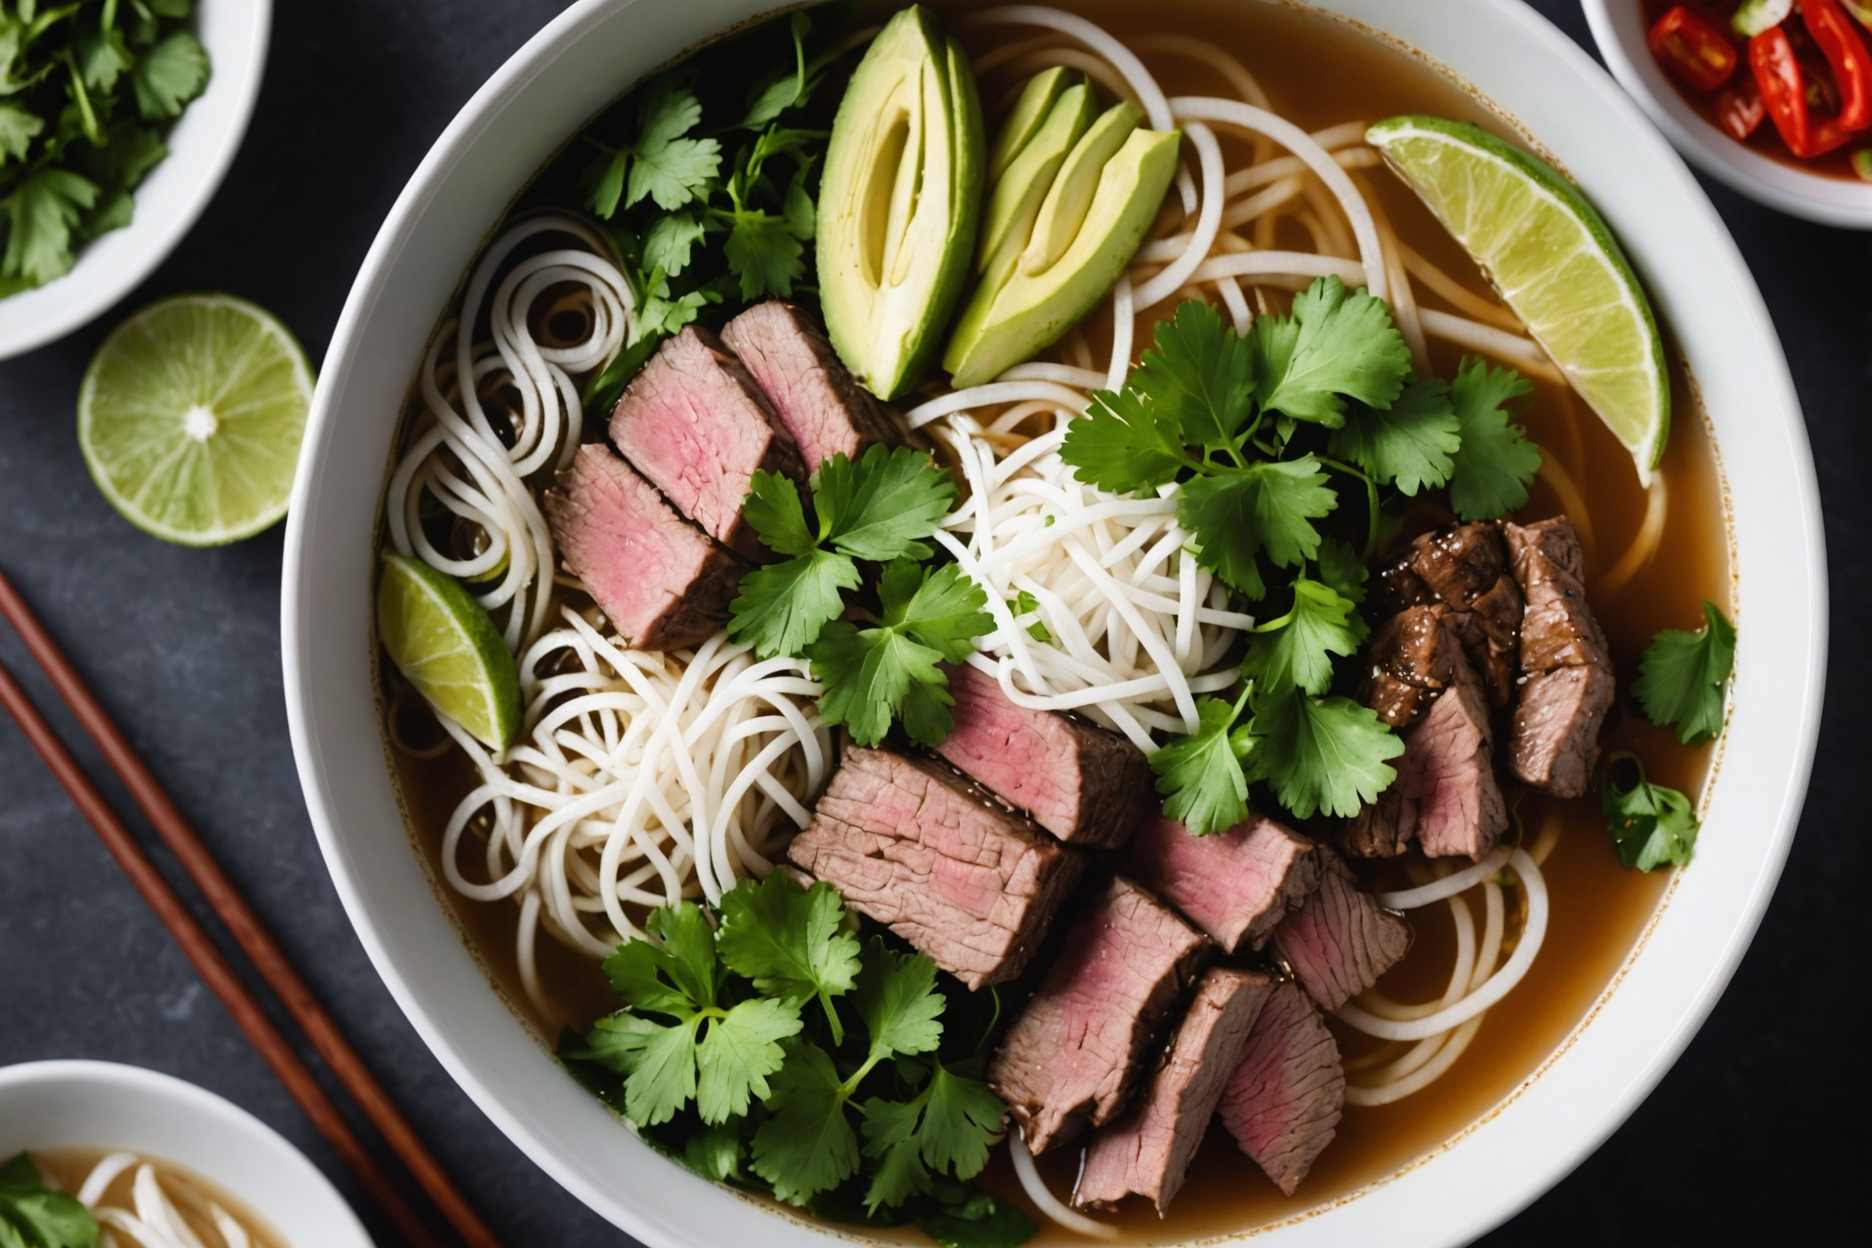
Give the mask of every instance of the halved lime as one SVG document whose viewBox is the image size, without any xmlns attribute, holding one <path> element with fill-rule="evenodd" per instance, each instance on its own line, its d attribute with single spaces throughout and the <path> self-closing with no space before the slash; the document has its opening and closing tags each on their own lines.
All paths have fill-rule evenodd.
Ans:
<svg viewBox="0 0 1872 1248">
<path fill-rule="evenodd" d="M 1500 293 L 1594 411 L 1632 455 L 1641 482 L 1648 486 L 1669 434 L 1670 389 L 1661 337 L 1646 295 L 1604 220 L 1569 181 L 1541 160 L 1472 125 L 1431 116 L 1405 115 L 1375 123 L 1365 136 L 1485 271 Z"/>
<path fill-rule="evenodd" d="M 108 337 L 87 370 L 79 396 L 78 431 L 81 450 L 100 491 L 127 520 L 161 539 L 192 546 L 218 545 L 256 534 L 278 521 L 286 512 L 314 382 L 313 373 L 302 349 L 283 324 L 250 303 L 225 295 L 189 295 L 164 300 L 137 313 Z"/>
<path fill-rule="evenodd" d="M 387 553 L 376 604 L 380 639 L 394 664 L 436 710 L 498 752 L 510 745 L 520 723 L 521 707 L 516 664 L 488 613 L 458 582 L 411 557 Z"/>
</svg>

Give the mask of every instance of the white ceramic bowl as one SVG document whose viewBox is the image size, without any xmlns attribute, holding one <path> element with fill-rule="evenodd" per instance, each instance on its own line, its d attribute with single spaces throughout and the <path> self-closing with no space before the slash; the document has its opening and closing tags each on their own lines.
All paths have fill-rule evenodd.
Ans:
<svg viewBox="0 0 1872 1248">
<path fill-rule="evenodd" d="M 1462 1243 L 1508 1217 L 1573 1167 L 1629 1114 L 1679 1054 L 1722 990 L 1759 922 L 1790 844 L 1806 785 L 1821 705 L 1826 619 L 1822 535 L 1811 459 L 1787 366 L 1757 290 L 1717 215 L 1676 155 L 1590 57 L 1518 0 L 1327 0 L 1319 6 L 1366 21 L 1452 67 L 1529 128 L 1572 171 L 1626 243 L 1701 382 L 1732 487 L 1741 644 L 1727 757 L 1712 795 L 1697 857 L 1609 996 L 1540 1075 L 1433 1156 L 1354 1198 L 1279 1229 L 1282 1246 L 1384 1242 L 1398 1248 Z M 395 423 L 429 335 L 490 227 L 541 161 L 639 75 L 768 6 L 760 0 L 586 0 L 559 16 L 492 77 L 441 136 L 390 213 L 354 284 L 321 373 L 288 522 L 283 597 L 283 661 L 291 732 L 311 816 L 341 897 L 373 961 L 426 1043 L 501 1130 L 581 1201 L 651 1245 L 758 1243 L 789 1248 L 828 1238 L 659 1159 L 567 1076 L 499 1000 L 432 892 L 428 868 L 412 851 L 385 766 L 371 681 L 373 536 Z"/>
<path fill-rule="evenodd" d="M 1820 175 L 1770 158 L 1733 140 L 1700 115 L 1683 99 L 1647 47 L 1645 17 L 1637 0 L 1582 0 L 1596 46 L 1614 75 L 1675 146 L 1704 172 L 1759 203 L 1821 224 L 1872 230 L 1872 183 Z"/>
<path fill-rule="evenodd" d="M 95 319 L 145 279 L 180 242 L 217 191 L 245 135 L 259 91 L 267 53 L 272 11 L 272 0 L 204 0 L 198 5 L 195 30 L 211 58 L 211 76 L 204 94 L 188 106 L 167 137 L 170 153 L 135 192 L 134 218 L 129 226 L 110 233 L 83 248 L 71 272 L 45 286 L 0 300 L 0 361 L 53 341 Z"/>
<path fill-rule="evenodd" d="M 132 1066 L 90 1061 L 45 1061 L 0 1068 L 0 1159 L 21 1151 L 73 1148 L 125 1151 L 174 1163 L 214 1183 L 265 1219 L 288 1243 L 326 1248 L 372 1248 L 366 1230 L 329 1181 L 286 1140 L 248 1112 L 214 1094 L 170 1076 Z"/>
</svg>

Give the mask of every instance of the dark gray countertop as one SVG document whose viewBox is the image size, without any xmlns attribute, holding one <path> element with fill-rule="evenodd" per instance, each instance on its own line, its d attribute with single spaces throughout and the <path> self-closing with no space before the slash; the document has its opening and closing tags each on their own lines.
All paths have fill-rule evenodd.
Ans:
<svg viewBox="0 0 1872 1248">
<path fill-rule="evenodd" d="M 435 135 L 490 71 L 561 6 L 553 1 L 333 0 L 280 5 L 260 112 L 224 190 L 175 256 L 100 324 L 0 368 L 0 563 L 33 603 L 386 1084 L 507 1243 L 572 1246 L 629 1242 L 559 1189 L 490 1125 L 438 1066 L 383 989 L 344 917 L 309 830 L 288 747 L 278 652 L 279 532 L 210 553 L 171 548 L 126 526 L 92 488 L 73 437 L 73 406 L 83 368 L 108 326 L 130 308 L 175 291 L 230 290 L 280 313 L 317 360 L 377 223 Z M 1855 1050 L 1864 1041 L 1863 952 L 1869 945 L 1867 821 L 1852 788 L 1865 773 L 1868 739 L 1852 708 L 1872 695 L 1872 668 L 1856 641 L 1872 606 L 1872 510 L 1866 502 L 1868 390 L 1872 388 L 1872 238 L 1798 223 L 1711 188 L 1773 310 L 1806 410 L 1826 509 L 1834 641 L 1823 739 L 1800 835 L 1760 935 L 1700 1037 L 1633 1118 L 1574 1175 L 1487 1242 L 1506 1244 L 1638 1243 L 1786 1229 L 1796 1200 L 1803 1231 L 1861 1225 L 1872 1207 L 1861 1165 L 1870 1150 Z M 366 1210 L 357 1186 L 255 1054 L 9 724 L 0 723 L 0 1065 L 52 1057 L 108 1058 L 162 1069 L 228 1096 L 284 1132 Z M 0 657 L 48 710 L 52 696 L 10 636 L 0 636 Z M 1577 4 L 1539 0 L 1535 6 L 1588 43 Z"/>
</svg>

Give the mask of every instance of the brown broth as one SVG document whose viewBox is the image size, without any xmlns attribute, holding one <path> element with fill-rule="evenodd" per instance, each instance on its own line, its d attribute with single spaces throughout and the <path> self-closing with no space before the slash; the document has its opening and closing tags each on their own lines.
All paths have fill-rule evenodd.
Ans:
<svg viewBox="0 0 1872 1248">
<path fill-rule="evenodd" d="M 160 1184 L 187 1224 L 211 1248 L 224 1243 L 215 1229 L 208 1205 L 218 1205 L 248 1232 L 253 1248 L 288 1248 L 288 1241 L 250 1206 L 221 1187 L 180 1166 L 158 1159 L 140 1158 L 153 1164 Z M 30 1156 L 50 1185 L 74 1196 L 98 1162 L 117 1150 L 65 1148 L 32 1151 Z M 117 1176 L 103 1193 L 97 1204 L 135 1212 L 132 1186 L 138 1166 L 130 1166 Z M 135 1242 L 121 1232 L 113 1232 L 119 1244 L 127 1246 Z"/>
<path fill-rule="evenodd" d="M 1348 1107 L 1337 1137 L 1294 1198 L 1284 1198 L 1224 1136 L 1207 1142 L 1167 1219 L 1133 1203 L 1117 1216 L 1132 1243 L 1167 1243 L 1217 1235 L 1299 1217 L 1383 1181 L 1449 1142 L 1527 1080 L 1586 1017 L 1639 941 L 1670 882 L 1669 873 L 1641 874 L 1619 866 L 1594 800 L 1563 802 L 1526 792 L 1512 797 L 1530 840 L 1547 819 L 1561 819 L 1564 831 L 1544 870 L 1552 905 L 1546 948 L 1506 1003 L 1490 1011 L 1475 1040 L 1447 1075 L 1427 1089 L 1386 1107 Z M 1650 636 L 1660 627 L 1696 627 L 1706 597 L 1732 612 L 1725 501 L 1717 459 L 1692 382 L 1679 368 L 1673 378 L 1676 419 L 1660 473 L 1671 491 L 1658 560 L 1615 595 L 1594 588 L 1639 530 L 1647 502 L 1625 451 L 1564 388 L 1540 383 L 1518 413 L 1529 432 L 1564 468 L 1586 500 L 1593 538 L 1587 549 L 1589 590 L 1611 643 L 1623 686 Z M 1307 129 L 1404 112 L 1427 112 L 1474 121 L 1529 145 L 1536 141 L 1455 82 L 1405 50 L 1342 21 L 1263 0 L 1160 0 L 1147 8 L 1114 0 L 1068 3 L 1127 40 L 1173 30 L 1220 46 L 1239 58 L 1266 88 L 1276 109 Z M 465 901 L 436 879 L 436 886 L 508 1004 L 546 1040 L 552 1029 L 532 1013 L 519 986 L 513 947 L 515 908 Z M 393 758 L 414 839 L 433 864 L 448 813 L 473 780 L 464 761 Z M 1354 175 L 1413 247 L 1481 296 L 1490 294 L 1476 267 L 1405 188 L 1382 169 Z M 1711 748 L 1688 749 L 1632 713 L 1615 710 L 1606 747 L 1641 753 L 1652 779 L 1698 794 L 1712 765 Z M 1452 962 L 1452 928 L 1446 906 L 1413 915 L 1416 938 L 1411 954 L 1381 985 L 1395 999 L 1424 1001 L 1442 993 Z M 541 936 L 541 975 L 567 1016 L 584 1020 L 611 1006 L 593 964 Z M 1144 57 L 1169 95 L 1226 92 L 1214 72 L 1167 54 Z M 1547 485 L 1536 481 L 1523 520 L 1555 514 L 1562 509 Z M 1075 1153 L 1042 1162 L 1056 1193 L 1070 1189 Z M 986 1181 L 1018 1200 L 1013 1178 L 998 1161 Z M 1349 1057 L 1371 1042 L 1337 1029 Z M 1454 372 L 1456 353 L 1434 349 L 1439 372 Z M 1046 1224 L 1039 1242 L 1068 1242 L 1075 1238 Z M 1094 325 L 1088 337 L 1109 342 L 1109 326 Z M 991 84 L 983 93 L 991 110 L 1002 93 Z"/>
</svg>

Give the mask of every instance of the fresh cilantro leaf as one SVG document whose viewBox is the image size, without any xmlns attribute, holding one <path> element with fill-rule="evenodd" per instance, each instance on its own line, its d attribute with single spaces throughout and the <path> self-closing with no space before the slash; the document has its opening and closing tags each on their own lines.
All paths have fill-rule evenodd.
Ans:
<svg viewBox="0 0 1872 1248">
<path fill-rule="evenodd" d="M 1202 836 L 1229 829 L 1247 818 L 1247 779 L 1242 766 L 1253 745 L 1246 728 L 1234 726 L 1249 696 L 1246 690 L 1233 705 L 1216 697 L 1197 700 L 1199 727 L 1192 733 L 1160 747 L 1148 759 L 1157 776 L 1156 789 L 1165 797 L 1164 810 L 1168 817 L 1182 821 L 1192 834 Z"/>
<path fill-rule="evenodd" d="M 814 506 L 820 522 L 820 538 L 844 553 L 865 561 L 883 562 L 900 558 L 927 559 L 934 551 L 922 540 L 934 532 L 955 499 L 955 480 L 926 453 L 906 447 L 888 448 L 874 443 L 856 462 L 839 453 L 823 460 L 813 479 Z"/>
<path fill-rule="evenodd" d="M 4 168 L 8 160 L 25 161 L 32 139 L 43 131 L 45 122 L 15 104 L 0 101 L 0 168 Z"/>
<path fill-rule="evenodd" d="M 801 171 L 789 185 L 783 206 L 782 215 L 785 228 L 795 238 L 805 242 L 814 239 L 817 218 L 814 200 L 807 189 L 805 171 Z"/>
<path fill-rule="evenodd" d="M 836 891 L 822 882 L 805 889 L 778 871 L 759 883 L 743 882 L 722 896 L 717 944 L 721 960 L 734 972 L 753 981 L 759 992 L 797 1005 L 816 997 L 822 1004 L 835 1044 L 843 1041 L 843 1031 L 831 998 L 850 990 L 855 983 L 861 957 L 857 938 L 843 928 L 846 912 Z"/>
<path fill-rule="evenodd" d="M 178 117 L 184 106 L 200 95 L 207 83 L 210 71 L 208 56 L 194 35 L 184 29 L 170 34 L 136 61 L 131 71 L 132 86 L 140 114 L 148 121 Z"/>
<path fill-rule="evenodd" d="M 751 91 L 747 112 L 739 124 L 741 129 L 760 130 L 785 112 L 803 103 L 814 84 L 809 81 L 804 42 L 810 23 L 807 13 L 796 11 L 788 16 L 789 33 L 793 42 L 794 66 L 771 74 Z"/>
<path fill-rule="evenodd" d="M 609 221 L 616 213 L 623 195 L 631 154 L 623 149 L 604 153 L 588 170 L 586 176 L 585 204 L 596 216 Z"/>
<path fill-rule="evenodd" d="M 1183 443 L 1217 450 L 1231 445 L 1254 412 L 1254 353 L 1248 340 L 1228 330 L 1216 308 L 1199 300 L 1187 300 L 1177 308 L 1171 319 L 1156 326 L 1153 344 L 1127 378 L 1126 388 L 1146 395 L 1163 422 L 1174 421 Z"/>
<path fill-rule="evenodd" d="M 1379 482 L 1393 484 L 1405 495 L 1414 496 L 1422 489 L 1441 487 L 1454 469 L 1453 457 L 1461 445 L 1459 422 L 1449 397 L 1449 386 L 1437 379 L 1412 380 L 1387 410 L 1360 406 L 1349 414 L 1346 425 L 1333 434 L 1329 444 L 1332 454 L 1357 464 Z"/>
<path fill-rule="evenodd" d="M 639 312 L 640 332 L 646 340 L 660 340 L 661 336 L 672 335 L 696 319 L 702 308 L 722 300 L 721 292 L 705 287 L 678 294 L 671 293 L 666 275 L 653 268 L 645 281 L 643 302 Z"/>
<path fill-rule="evenodd" d="M 723 1015 L 706 1022 L 706 1034 L 695 1052 L 700 1074 L 696 1095 L 698 1112 L 704 1123 L 715 1124 L 746 1115 L 752 1097 L 765 1100 L 772 1091 L 767 1077 L 779 1071 L 786 1057 L 779 1042 L 802 1031 L 799 1007 L 781 1000 L 756 998 L 737 1003 Z"/>
<path fill-rule="evenodd" d="M 133 58 L 121 32 L 113 29 L 95 29 L 81 32 L 75 40 L 74 49 L 81 78 L 88 89 L 105 93 L 113 92 L 123 72 L 131 67 Z"/>
<path fill-rule="evenodd" d="M 17 278 L 38 285 L 63 275 L 73 265 L 73 235 L 84 213 L 97 202 L 98 186 L 77 174 L 58 168 L 48 168 L 29 174 L 0 204 L 5 213 L 8 230 L 4 255 L 0 257 L 0 279 Z"/>
<path fill-rule="evenodd" d="M 877 1161 L 863 1199 L 867 1212 L 875 1215 L 879 1208 L 898 1206 L 911 1197 L 930 1191 L 930 1175 L 922 1157 L 917 1136 L 917 1127 L 923 1111 L 923 1099 L 906 1103 L 892 1102 L 874 1098 L 859 1105 L 863 1118 L 864 1152 Z"/>
<path fill-rule="evenodd" d="M 1337 538 L 1329 538 L 1322 541 L 1316 560 L 1320 580 L 1340 595 L 1356 604 L 1363 604 L 1369 572 L 1363 561 L 1349 543 Z"/>
<path fill-rule="evenodd" d="M 1077 480 L 1114 492 L 1144 492 L 1171 481 L 1188 462 L 1174 413 L 1164 412 L 1128 387 L 1118 392 L 1103 390 L 1095 392 L 1086 414 L 1069 424 L 1060 452 L 1063 461 L 1074 467 Z"/>
<path fill-rule="evenodd" d="M 861 1104 L 866 1155 L 879 1159 L 864 1199 L 868 1211 L 874 1214 L 880 1207 L 893 1207 L 933 1189 L 932 1173 L 953 1172 L 958 1180 L 973 1178 L 986 1164 L 991 1144 L 999 1138 L 1007 1107 L 983 1082 L 955 1075 L 938 1061 L 924 1090 L 909 1102 L 895 1102 L 874 1098 Z"/>
<path fill-rule="evenodd" d="M 1040 610 L 1040 602 L 1032 593 L 1026 590 L 1019 590 L 1011 605 L 1013 614 L 1018 617 L 1038 614 Z M 1027 632 L 1034 640 L 1043 644 L 1052 644 L 1054 639 L 1044 622 L 1037 619 L 1027 625 Z"/>
<path fill-rule="evenodd" d="M 1455 455 L 1449 490 L 1453 507 L 1465 521 L 1489 519 L 1510 513 L 1528 500 L 1526 485 L 1539 470 L 1542 453 L 1509 418 L 1503 405 L 1529 392 L 1529 383 L 1519 374 L 1507 369 L 1496 369 L 1471 356 L 1463 361 L 1449 390 L 1461 431 L 1461 446 Z"/>
<path fill-rule="evenodd" d="M 1732 671 L 1736 639 L 1736 631 L 1719 609 L 1706 600 L 1702 605 L 1705 625 L 1695 632 L 1665 629 L 1656 634 L 1640 659 L 1640 675 L 1633 688 L 1648 718 L 1658 726 L 1675 726 L 1680 742 L 1687 745 L 1716 736 L 1722 728 L 1724 716 L 1724 691 Z"/>
<path fill-rule="evenodd" d="M 623 162 L 624 186 L 621 204 L 628 209 L 648 197 L 659 209 L 674 211 L 704 196 L 707 188 L 719 175 L 721 156 L 719 143 L 716 139 L 683 137 L 700 122 L 702 110 L 699 100 L 691 90 L 666 82 L 649 91 L 640 110 L 637 135 L 628 150 L 630 159 Z M 609 167 L 599 185 L 605 192 L 611 190 L 611 173 Z M 618 198 L 610 195 L 613 212 Z M 594 195 L 600 204 L 604 197 Z"/>
<path fill-rule="evenodd" d="M 1256 600 L 1266 594 L 1266 585 L 1259 566 L 1262 554 L 1281 567 L 1297 567 L 1316 556 L 1322 537 L 1311 521 L 1331 513 L 1337 500 L 1317 459 L 1309 454 L 1293 460 L 1260 462 L 1238 470 L 1196 477 L 1182 485 L 1178 495 L 1178 522 L 1196 537 L 1198 562 L 1215 570 L 1224 581 Z"/>
<path fill-rule="evenodd" d="M 1296 687 L 1310 694 L 1324 694 L 1333 680 L 1333 655 L 1344 657 L 1355 653 L 1365 634 L 1363 623 L 1354 611 L 1354 603 L 1320 582 L 1304 577 L 1295 580 L 1293 605 L 1287 614 L 1260 627 L 1250 637 L 1243 668 L 1258 690 L 1269 694 Z"/>
<path fill-rule="evenodd" d="M 1251 332 L 1256 351 L 1257 394 L 1264 408 L 1335 429 L 1344 423 L 1344 397 L 1349 397 L 1375 408 L 1388 408 L 1399 395 L 1410 368 L 1410 353 L 1385 304 L 1366 292 L 1351 293 L 1337 277 L 1320 278 L 1294 299 L 1290 318 L 1260 317 Z"/>
<path fill-rule="evenodd" d="M 1690 799 L 1678 790 L 1649 783 L 1637 759 L 1626 756 L 1637 774 L 1631 786 L 1620 789 L 1613 768 L 1608 768 L 1602 792 L 1602 805 L 1620 862 L 1628 868 L 1649 871 L 1663 865 L 1686 866 L 1692 855 L 1700 826 Z"/>
<path fill-rule="evenodd" d="M 678 276 L 690 264 L 695 246 L 704 240 L 708 228 L 694 212 L 684 211 L 659 216 L 651 225 L 644 237 L 642 261 L 646 267 L 658 270 L 671 277 Z M 619 187 L 611 191 L 613 211 L 621 182 L 621 174 Z M 608 217 L 611 213 L 600 209 L 600 215 Z"/>
<path fill-rule="evenodd" d="M 752 1141 L 752 1169 L 771 1186 L 776 1199 L 798 1205 L 839 1184 L 856 1172 L 860 1162 L 857 1136 L 844 1110 L 849 1095 L 830 1057 L 817 1044 L 796 1041 L 790 1046 L 786 1062 L 772 1080 L 772 1093 L 767 1102 L 770 1115 L 757 1130 Z"/>
<path fill-rule="evenodd" d="M 855 589 L 863 582 L 853 559 L 841 553 L 815 548 L 806 554 L 777 563 L 759 566 L 743 576 L 731 608 L 728 633 L 731 639 L 751 643 L 760 657 L 800 654 L 822 639 L 824 630 L 843 610 L 842 592 Z"/>
<path fill-rule="evenodd" d="M 984 1192 L 977 1192 L 970 1200 L 919 1217 L 916 1226 L 942 1248 L 1018 1248 L 1034 1237 L 1037 1228 L 1031 1219 L 1019 1209 Z"/>
<path fill-rule="evenodd" d="M 22 1248 L 94 1248 L 100 1238 L 100 1227 L 89 1212 L 76 1198 L 48 1187 L 28 1154 L 21 1152 L 0 1166 L 0 1244 Z"/>
<path fill-rule="evenodd" d="M 714 1182 L 725 1182 L 740 1178 L 745 1150 L 740 1123 L 724 1123 L 703 1126 L 685 1141 L 682 1159 L 691 1170 Z"/>
<path fill-rule="evenodd" d="M 804 274 L 804 245 L 790 227 L 787 218 L 763 210 L 752 209 L 733 212 L 724 251 L 728 264 L 738 278 L 741 297 L 750 302 L 767 295 L 791 296 L 795 284 Z"/>
<path fill-rule="evenodd" d="M 573 1059 L 592 1062 L 626 1076 L 624 1112 L 631 1121 L 641 1127 L 667 1122 L 696 1095 L 695 1037 L 702 1020 L 697 1016 L 666 1025 L 630 1012 L 621 1012 L 598 1019 L 586 1036 L 583 1046 L 567 1053 Z"/>
<path fill-rule="evenodd" d="M 932 570 L 898 559 L 885 567 L 879 585 L 886 624 L 907 630 L 921 643 L 934 649 L 949 662 L 960 662 L 975 650 L 973 639 L 994 627 L 992 617 L 985 611 L 986 593 L 955 564 L 945 564 Z"/>
<path fill-rule="evenodd" d="M 1251 698 L 1253 747 L 1246 759 L 1249 778 L 1268 783 L 1284 806 L 1302 819 L 1318 813 L 1351 817 L 1392 783 L 1397 773 L 1386 762 L 1402 753 L 1404 743 L 1369 709 L 1345 697 L 1319 697 L 1292 689 Z"/>
<path fill-rule="evenodd" d="M 744 517 L 767 547 L 779 554 L 795 556 L 811 553 L 819 543 L 807 524 L 799 493 L 793 481 L 783 474 L 762 469 L 751 473 L 750 489 L 744 505 Z"/>
<path fill-rule="evenodd" d="M 936 965 L 923 954 L 897 954 L 876 938 L 869 943 L 856 990 L 856 1004 L 869 1036 L 867 1067 L 888 1056 L 934 1052 L 941 1040 L 944 998 L 936 988 Z"/>
</svg>

